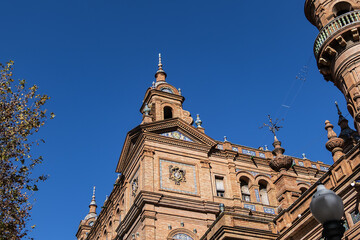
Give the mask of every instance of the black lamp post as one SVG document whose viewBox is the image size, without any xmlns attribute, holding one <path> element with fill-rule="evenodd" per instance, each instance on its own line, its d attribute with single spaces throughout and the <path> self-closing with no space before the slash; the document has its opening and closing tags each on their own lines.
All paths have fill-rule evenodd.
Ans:
<svg viewBox="0 0 360 240">
<path fill-rule="evenodd" d="M 326 189 L 324 185 L 319 185 L 317 188 L 317 191 L 313 196 L 312 200 L 310 204 L 310 209 L 314 217 L 317 221 L 323 225 L 323 236 L 327 240 L 341 240 L 344 233 L 345 229 L 342 223 L 341 219 L 344 214 L 344 208 L 343 204 L 342 199 L 331 190 Z"/>
</svg>

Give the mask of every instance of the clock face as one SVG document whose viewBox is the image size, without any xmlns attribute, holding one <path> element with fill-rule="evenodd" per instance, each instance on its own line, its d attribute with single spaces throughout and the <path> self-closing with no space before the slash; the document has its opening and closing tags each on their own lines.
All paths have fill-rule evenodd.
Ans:
<svg viewBox="0 0 360 240">
<path fill-rule="evenodd" d="M 164 92 L 173 93 L 173 91 L 169 88 L 166 87 L 159 89 Z"/>
</svg>

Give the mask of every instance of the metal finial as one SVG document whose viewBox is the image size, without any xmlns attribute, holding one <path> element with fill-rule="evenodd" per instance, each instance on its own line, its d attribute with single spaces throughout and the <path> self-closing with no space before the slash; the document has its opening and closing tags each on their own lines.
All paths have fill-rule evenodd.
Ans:
<svg viewBox="0 0 360 240">
<path fill-rule="evenodd" d="M 307 159 L 305 153 L 302 154 L 303 159 Z"/>
<path fill-rule="evenodd" d="M 96 207 L 95 194 L 95 187 L 94 185 L 93 189 L 92 202 L 91 200 L 90 205 L 95 205 Z"/>
<path fill-rule="evenodd" d="M 197 114 L 197 118 L 195 122 L 195 123 L 197 126 L 197 128 L 202 128 L 201 124 L 202 126 L 202 120 L 200 118 L 199 114 Z"/>
<path fill-rule="evenodd" d="M 339 108 L 337 101 L 335 101 L 335 104 L 338 111 L 338 114 L 339 116 L 343 114 L 342 113 Z"/>
<path fill-rule="evenodd" d="M 280 128 L 282 128 L 282 126 L 278 126 L 278 123 L 284 119 L 278 120 L 280 119 L 276 119 L 274 123 L 270 115 L 268 115 L 269 123 L 270 124 L 266 124 L 264 123 L 260 128 L 268 127 L 271 132 L 273 133 L 275 139 L 277 139 L 276 136 L 276 131 L 279 131 Z"/>
<path fill-rule="evenodd" d="M 159 70 L 162 70 L 162 66 L 161 57 L 161 53 L 159 53 L 159 63 L 158 64 Z"/>
</svg>

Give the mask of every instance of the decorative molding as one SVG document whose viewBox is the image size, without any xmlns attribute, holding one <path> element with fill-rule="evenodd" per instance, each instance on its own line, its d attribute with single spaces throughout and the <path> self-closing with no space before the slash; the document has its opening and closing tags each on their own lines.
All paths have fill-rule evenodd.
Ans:
<svg viewBox="0 0 360 240">
<path fill-rule="evenodd" d="M 170 179 L 174 181 L 176 185 L 180 185 L 181 182 L 186 182 L 186 178 L 185 176 L 186 174 L 186 170 L 180 169 L 180 168 L 176 166 L 170 165 L 169 168 L 169 179 Z"/>
<path fill-rule="evenodd" d="M 188 194 L 197 195 L 198 193 L 198 188 L 197 183 L 195 166 L 187 164 L 175 162 L 167 160 L 160 159 L 160 189 L 172 191 L 184 193 Z M 162 167 L 164 162 L 170 163 L 175 165 L 175 164 L 179 166 L 190 167 L 193 169 L 193 173 L 194 189 L 196 189 L 192 192 L 178 189 L 176 189 L 165 187 L 163 185 L 163 179 L 164 177 L 162 173 Z M 189 177 L 191 177 L 190 175 Z"/>
</svg>

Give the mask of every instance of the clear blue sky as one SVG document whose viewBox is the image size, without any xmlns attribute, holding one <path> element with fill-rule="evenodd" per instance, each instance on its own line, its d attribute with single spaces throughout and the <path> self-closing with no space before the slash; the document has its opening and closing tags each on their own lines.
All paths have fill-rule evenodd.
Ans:
<svg viewBox="0 0 360 240">
<path fill-rule="evenodd" d="M 256 1 L 235 0 L 213 1 L 162 1 L 68 0 L 26 1 L 2 1 L 0 61 L 15 60 L 15 76 L 39 85 L 40 91 L 52 96 L 47 108 L 56 113 L 56 118 L 48 122 L 39 133 L 47 142 L 35 150 L 44 156 L 45 162 L 37 171 L 50 174 L 50 179 L 39 186 L 40 190 L 35 195 L 36 200 L 32 213 L 32 222 L 36 227 L 31 234 L 36 239 L 74 239 L 80 221 L 87 214 L 93 185 L 97 185 L 97 199 L 99 207 L 111 190 L 116 177 L 115 168 L 127 132 L 141 122 L 140 107 L 146 90 L 152 83 L 157 67 L 157 54 L 161 51 L 168 82 L 181 89 L 186 99 L 183 107 L 195 116 L 199 112 L 207 134 L 217 140 L 222 140 L 225 134 L 230 142 L 255 147 L 272 144 L 272 135 L 260 127 L 268 114 L 281 118 L 285 116 L 284 127 L 278 134 L 287 154 L 300 157 L 304 151 L 309 159 L 332 163 L 331 154 L 325 149 L 326 135 L 323 122 L 328 119 L 336 126 L 335 131 L 339 132 L 334 101 L 338 100 L 343 112 L 347 115 L 344 98 L 332 83 L 326 82 L 318 72 L 312 52 L 313 43 L 318 31 L 306 19 L 303 12 L 304 0 Z M 310 65 L 306 81 L 300 90 L 301 81 L 294 78 L 306 63 Z M 281 104 L 291 105 L 287 113 Z"/>
</svg>

